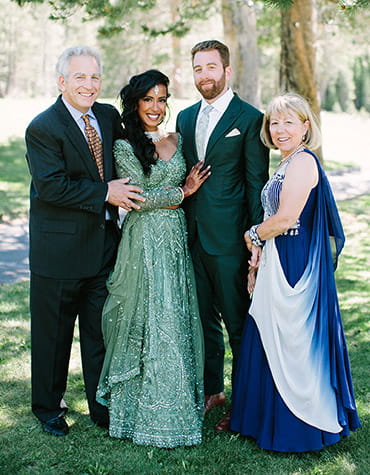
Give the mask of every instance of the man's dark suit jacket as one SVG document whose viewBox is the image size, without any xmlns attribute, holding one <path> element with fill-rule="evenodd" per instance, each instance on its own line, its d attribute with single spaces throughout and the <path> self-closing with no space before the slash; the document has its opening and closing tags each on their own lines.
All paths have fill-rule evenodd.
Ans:
<svg viewBox="0 0 370 475">
<path fill-rule="evenodd" d="M 268 178 L 268 149 L 264 147 L 259 138 L 263 115 L 260 111 L 242 100 L 235 94 L 231 102 L 210 136 L 205 155 L 205 165 L 211 165 L 211 176 L 196 193 L 184 202 L 188 221 L 190 247 L 198 234 L 203 248 L 210 255 L 234 255 L 247 252 L 243 239 L 244 232 L 252 225 L 262 222 L 263 216 L 260 193 Z M 179 113 L 177 120 L 177 129 L 183 138 L 183 149 L 189 170 L 198 160 L 195 139 L 195 127 L 201 101 Z"/>
<path fill-rule="evenodd" d="M 106 205 L 105 200 L 108 188 L 107 184 L 101 181 L 96 164 L 90 152 L 86 139 L 73 118 L 59 97 L 53 105 L 34 119 L 26 130 L 27 148 L 27 160 L 32 176 L 30 199 L 30 264 L 31 272 L 46 277 L 60 279 L 80 279 L 96 275 L 102 267 Z M 92 109 L 100 125 L 104 150 L 104 172 L 106 182 L 115 177 L 112 148 L 114 139 L 121 137 L 121 129 L 119 113 L 112 105 L 95 103 Z M 117 208 L 109 207 L 110 213 L 114 220 L 118 217 Z"/>
</svg>

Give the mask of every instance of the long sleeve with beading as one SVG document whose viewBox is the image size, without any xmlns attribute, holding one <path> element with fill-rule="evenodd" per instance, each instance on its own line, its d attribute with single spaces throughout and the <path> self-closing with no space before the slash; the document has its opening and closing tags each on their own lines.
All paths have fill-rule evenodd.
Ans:
<svg viewBox="0 0 370 475">
<path fill-rule="evenodd" d="M 139 212 L 147 211 L 170 206 L 178 205 L 182 202 L 183 194 L 178 184 L 166 184 L 165 186 L 161 180 L 161 176 L 155 177 L 144 175 L 142 167 L 139 161 L 135 155 L 132 147 L 126 140 L 117 140 L 114 146 L 114 153 L 117 173 L 120 178 L 129 177 L 131 185 L 139 186 L 143 188 L 141 195 L 145 198 L 145 202 L 137 202 L 140 206 Z"/>
</svg>

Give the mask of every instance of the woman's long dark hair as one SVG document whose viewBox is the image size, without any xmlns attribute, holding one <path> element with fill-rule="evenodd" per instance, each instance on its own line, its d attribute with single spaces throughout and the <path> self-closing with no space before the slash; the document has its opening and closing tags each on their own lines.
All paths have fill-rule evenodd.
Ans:
<svg viewBox="0 0 370 475">
<path fill-rule="evenodd" d="M 121 89 L 120 94 L 122 110 L 121 116 L 124 127 L 124 138 L 128 140 L 132 146 L 135 154 L 139 160 L 143 168 L 144 174 L 149 175 L 152 164 L 156 163 L 157 155 L 152 140 L 145 135 L 143 126 L 137 112 L 138 103 L 139 99 L 144 98 L 150 89 L 159 84 L 166 86 L 166 94 L 169 98 L 168 88 L 169 82 L 169 78 L 158 70 L 151 69 L 143 73 L 134 76 L 130 79 L 129 83 Z"/>
</svg>

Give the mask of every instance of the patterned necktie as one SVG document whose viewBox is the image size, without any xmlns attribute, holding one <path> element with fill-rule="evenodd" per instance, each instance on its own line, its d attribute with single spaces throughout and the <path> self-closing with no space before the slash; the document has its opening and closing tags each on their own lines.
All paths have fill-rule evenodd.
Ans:
<svg viewBox="0 0 370 475">
<path fill-rule="evenodd" d="M 96 130 L 90 123 L 88 115 L 87 114 L 81 116 L 85 124 L 85 132 L 87 139 L 89 148 L 92 155 L 96 162 L 100 177 L 103 182 L 104 180 L 104 173 L 103 154 L 103 150 L 102 143 L 98 134 Z"/>
<path fill-rule="evenodd" d="M 211 105 L 207 105 L 203 110 L 197 124 L 195 137 L 198 156 L 199 160 L 203 160 L 205 156 L 205 145 L 207 131 L 209 123 L 210 113 L 213 108 Z"/>
</svg>

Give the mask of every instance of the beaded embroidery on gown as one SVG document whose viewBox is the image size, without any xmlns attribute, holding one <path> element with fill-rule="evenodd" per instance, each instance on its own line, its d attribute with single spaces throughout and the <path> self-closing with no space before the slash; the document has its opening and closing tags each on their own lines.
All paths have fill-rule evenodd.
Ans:
<svg viewBox="0 0 370 475">
<path fill-rule="evenodd" d="M 185 217 L 182 209 L 163 209 L 163 207 L 179 204 L 183 197 L 178 187 L 183 181 L 186 171 L 180 135 L 177 150 L 169 161 L 156 161 L 149 176 L 145 176 L 130 144 L 122 139 L 115 142 L 114 152 L 118 177 L 131 177 L 130 183 L 141 187 L 146 201 L 140 204 L 141 209 L 129 212 L 125 219 L 115 267 L 108 281 L 109 294 L 103 310 L 102 326 L 106 349 L 106 354 L 96 399 L 109 407 L 110 419 L 109 433 L 112 437 L 127 438 L 138 444 L 169 448 L 200 443 L 204 410 L 203 375 L 203 338 L 197 303 L 195 281 L 191 259 L 187 244 L 187 235 Z"/>
<path fill-rule="evenodd" d="M 349 362 L 335 286 L 334 273 L 337 258 L 343 246 L 344 238 L 339 216 L 326 176 L 316 156 L 305 149 L 315 157 L 319 173 L 319 184 L 312 190 L 298 221 L 288 232 L 267 241 L 264 247 L 251 306 L 245 325 L 232 396 L 232 409 L 230 429 L 243 435 L 253 437 L 261 448 L 286 452 L 298 452 L 318 450 L 335 443 L 360 426 L 354 398 Z M 276 213 L 286 168 L 293 156 L 273 174 L 261 193 L 266 218 Z M 331 245 L 335 242 L 334 254 Z"/>
</svg>

